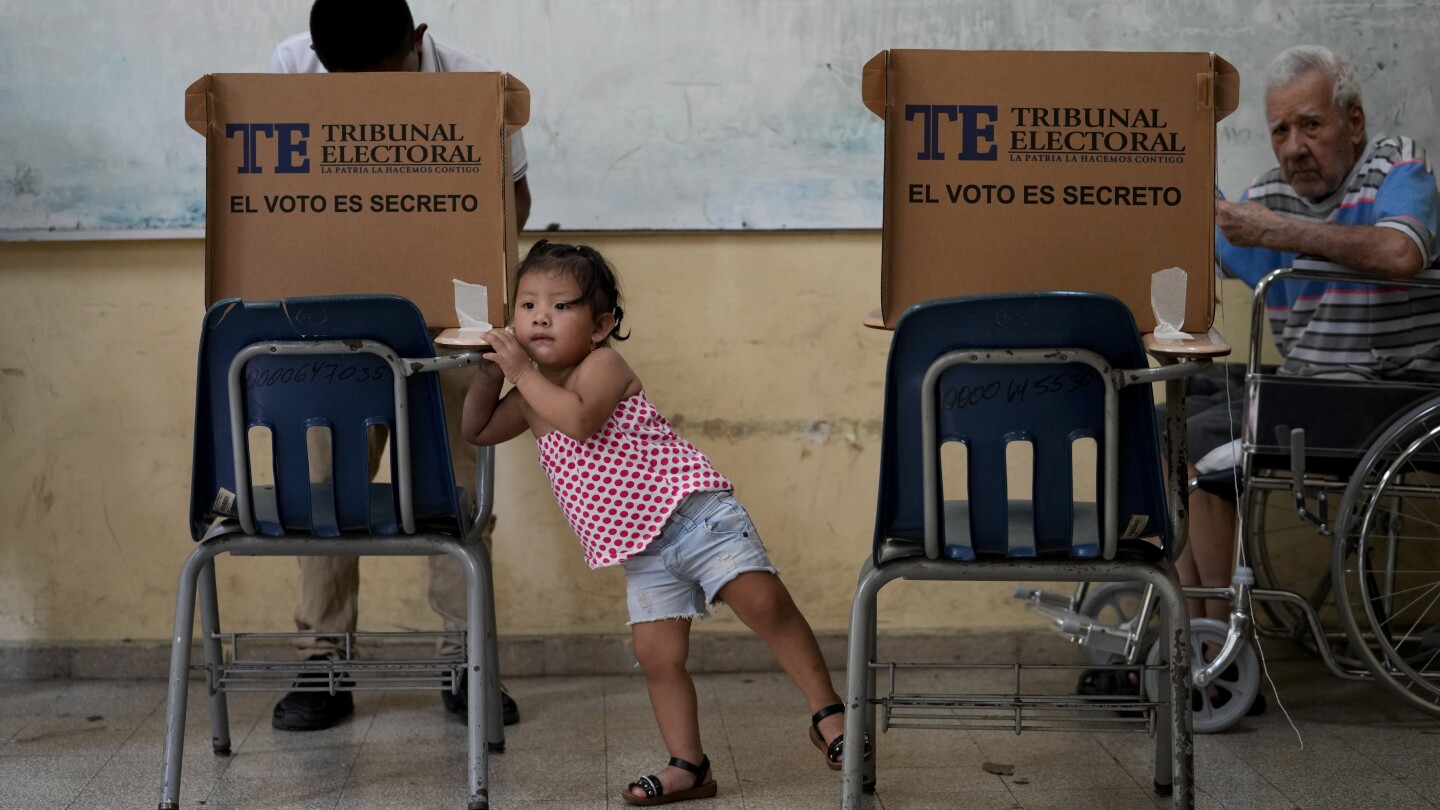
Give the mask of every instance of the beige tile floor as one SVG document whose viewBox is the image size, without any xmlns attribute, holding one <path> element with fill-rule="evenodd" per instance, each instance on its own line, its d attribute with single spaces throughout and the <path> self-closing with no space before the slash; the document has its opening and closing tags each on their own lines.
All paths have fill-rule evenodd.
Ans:
<svg viewBox="0 0 1440 810">
<path fill-rule="evenodd" d="M 181 795 L 184 808 L 344 809 L 464 808 L 464 728 L 446 717 L 436 696 L 420 693 L 359 693 L 355 716 L 332 730 L 302 734 L 273 731 L 268 720 L 275 694 L 237 694 L 230 697 L 234 754 L 226 759 L 212 756 L 202 694 L 193 688 Z M 1272 699 L 1270 712 L 1217 735 L 1197 737 L 1197 805 L 1203 808 L 1440 808 L 1440 722 L 1401 708 L 1374 686 L 1338 680 L 1308 657 L 1271 661 L 1272 674 L 1304 741 L 1304 748 Z M 879 789 L 866 803 L 881 810 L 933 810 L 939 808 L 1149 808 L 1169 806 L 1150 793 L 1150 740 L 1139 734 L 1066 734 L 893 730 L 879 738 Z M 155 808 L 161 768 L 166 683 L 156 680 L 0 681 L 0 808 Z M 506 684 L 521 703 L 522 723 L 507 730 L 507 751 L 491 758 L 492 807 L 582 810 L 625 807 L 618 794 L 627 781 L 662 764 L 663 754 L 639 676 L 509 678 Z M 798 695 L 779 673 L 701 675 L 697 679 L 707 746 L 720 786 L 719 797 L 687 806 L 714 810 L 801 810 L 838 807 L 839 780 L 805 739 L 805 712 Z M 981 767 L 986 762 L 1014 765 L 1013 775 L 996 776 Z"/>
</svg>

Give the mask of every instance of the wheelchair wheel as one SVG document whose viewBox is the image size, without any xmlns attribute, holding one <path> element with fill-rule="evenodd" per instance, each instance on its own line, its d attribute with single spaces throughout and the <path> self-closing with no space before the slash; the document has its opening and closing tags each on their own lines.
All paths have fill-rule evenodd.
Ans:
<svg viewBox="0 0 1440 810">
<path fill-rule="evenodd" d="M 1193 728 L 1196 733 L 1208 734 L 1224 731 L 1246 715 L 1259 693 L 1261 676 L 1258 657 L 1252 645 L 1247 643 L 1241 650 L 1234 663 L 1224 671 L 1204 690 L 1190 689 L 1193 714 Z M 1191 619 L 1192 662 L 1204 661 L 1206 644 L 1213 645 L 1217 649 L 1224 643 L 1228 630 L 1226 622 L 1206 618 Z M 1164 674 L 1160 669 L 1150 668 L 1145 671 L 1145 691 L 1150 700 L 1157 699 Z M 1151 668 L 1160 664 L 1161 645 L 1157 643 L 1151 647 L 1147 662 Z"/>
<path fill-rule="evenodd" d="M 1341 506 L 1334 548 L 1334 589 L 1353 652 L 1384 687 L 1414 708 L 1440 717 L 1440 400 L 1437 396 L 1396 418 L 1367 452 L 1348 485 Z"/>
<path fill-rule="evenodd" d="M 1090 587 L 1077 612 L 1110 627 L 1131 630 L 1138 616 L 1146 594 L 1146 586 L 1140 582 L 1109 582 Z M 1087 647 L 1083 650 L 1090 663 L 1100 666 L 1124 663 L 1121 655 L 1108 651 Z M 1159 634 L 1159 622 L 1156 612 L 1152 610 L 1149 623 L 1138 649 L 1146 649 Z"/>
</svg>

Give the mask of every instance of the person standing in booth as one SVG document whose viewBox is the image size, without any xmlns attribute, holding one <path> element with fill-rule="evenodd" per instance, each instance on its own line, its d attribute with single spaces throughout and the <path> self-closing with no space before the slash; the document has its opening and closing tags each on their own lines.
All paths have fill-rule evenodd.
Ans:
<svg viewBox="0 0 1440 810">
<path fill-rule="evenodd" d="M 272 73 L 377 72 L 495 72 L 491 63 L 442 44 L 431 35 L 426 24 L 415 25 L 407 0 L 315 0 L 310 12 L 309 31 L 289 37 L 276 47 L 266 67 Z M 331 633 L 354 632 L 357 626 L 359 577 L 358 557 L 343 556 L 299 557 L 302 582 L 294 619 L 300 632 Z M 273 709 L 272 726 L 285 731 L 319 730 L 335 725 L 353 712 L 353 698 L 350 692 L 297 691 L 286 694 Z M 466 630 L 465 578 L 458 562 L 446 555 L 430 557 L 428 602 L 442 619 L 445 631 Z M 526 177 L 527 161 L 522 136 L 518 132 L 510 136 L 517 229 L 528 219 L 531 197 Z M 303 637 L 297 644 L 301 657 L 313 660 L 341 658 L 343 651 L 333 637 Z M 457 423 L 468 383 L 441 375 L 448 421 Z M 445 710 L 462 720 L 468 715 L 467 692 L 463 680 L 457 693 L 441 692 Z M 462 441 L 453 446 L 466 449 L 452 454 L 457 463 L 457 481 L 474 480 L 473 455 Z M 328 477 L 331 462 L 327 448 L 312 448 L 312 477 Z M 518 705 L 502 687 L 503 722 L 507 725 L 519 722 Z M 447 637 L 440 642 L 441 656 L 461 656 L 460 641 Z M 383 447 L 371 445 L 372 476 Z M 494 524 L 493 516 L 481 539 L 489 548 Z"/>
</svg>

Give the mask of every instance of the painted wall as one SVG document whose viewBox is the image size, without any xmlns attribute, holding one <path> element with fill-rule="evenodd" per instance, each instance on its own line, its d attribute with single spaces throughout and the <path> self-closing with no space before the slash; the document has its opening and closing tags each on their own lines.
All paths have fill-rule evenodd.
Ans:
<svg viewBox="0 0 1440 810">
<path fill-rule="evenodd" d="M 879 228 L 881 216 L 883 124 L 860 103 L 860 78 L 864 63 L 883 48 L 1214 52 L 1232 62 L 1242 76 L 1242 108 L 1219 125 L 1218 185 L 1233 197 L 1271 159 L 1258 79 L 1266 64 L 1285 46 L 1313 41 L 1341 49 L 1354 61 L 1371 114 L 1371 132 L 1404 133 L 1433 148 L 1440 139 L 1440 94 L 1436 93 L 1434 44 L 1440 37 L 1436 0 L 1377 0 L 1363 4 L 1306 0 L 1008 0 L 844 2 L 836 0 L 492 0 L 477 2 L 410 1 L 414 16 L 446 44 L 484 56 L 529 84 L 533 105 L 525 132 L 536 204 L 532 225 L 555 223 L 568 230 Z M 0 108 L 6 112 L 0 138 L 0 238 L 11 232 L 163 231 L 200 228 L 204 222 L 204 140 L 184 125 L 182 99 L 186 85 L 208 72 L 258 72 L 278 41 L 305 28 L 310 0 L 115 2 L 0 2 Z M 973 85 L 945 103 L 992 103 Z"/>
<path fill-rule="evenodd" d="M 168 637 L 179 565 L 192 546 L 186 529 L 196 340 L 203 309 L 203 244 L 191 240 L 0 243 L 0 584 L 0 641 L 41 642 L 160 640 Z M 790 589 L 818 632 L 843 632 L 856 575 L 870 545 L 876 484 L 881 385 L 888 334 L 862 328 L 860 321 L 878 302 L 879 236 L 873 233 L 605 235 L 591 239 L 620 269 L 633 339 L 620 346 L 663 411 L 735 481 Z M 623 633 L 625 617 L 621 571 L 588 572 L 535 461 L 534 443 L 526 437 L 500 448 L 495 559 L 501 635 Z M 890 629 L 1025 627 L 1035 623 L 1003 585 L 952 587 L 908 583 L 885 590 L 881 614 Z M 222 559 L 218 569 L 226 630 L 289 630 L 298 573 L 292 559 Z M 425 562 L 387 557 L 362 564 L 361 625 L 372 630 L 439 627 L 424 598 Z M 1220 322 L 1232 336 L 1244 333 L 1244 297 L 1228 286 Z M 741 630 L 724 612 L 702 632 Z"/>
</svg>

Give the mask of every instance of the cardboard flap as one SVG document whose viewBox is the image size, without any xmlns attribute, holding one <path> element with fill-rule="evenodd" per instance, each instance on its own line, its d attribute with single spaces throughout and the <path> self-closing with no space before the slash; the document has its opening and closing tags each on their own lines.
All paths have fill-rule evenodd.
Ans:
<svg viewBox="0 0 1440 810">
<path fill-rule="evenodd" d="M 530 92 L 527 85 L 512 74 L 504 73 L 502 79 L 504 106 L 504 117 L 505 131 L 507 135 L 513 134 L 528 122 L 530 111 Z"/>
<path fill-rule="evenodd" d="M 206 135 L 208 126 L 208 95 L 211 85 L 211 76 L 207 74 L 191 84 L 185 91 L 185 120 L 191 128 L 202 135 Z"/>
<path fill-rule="evenodd" d="M 865 106 L 873 113 L 883 119 L 886 117 L 889 50 L 874 55 L 864 66 L 862 74 L 862 96 Z"/>
<path fill-rule="evenodd" d="M 1225 118 L 1238 107 L 1240 91 L 1240 77 L 1237 69 L 1221 57 L 1212 53 L 1214 73 L 1214 118 L 1217 122 Z"/>
</svg>

